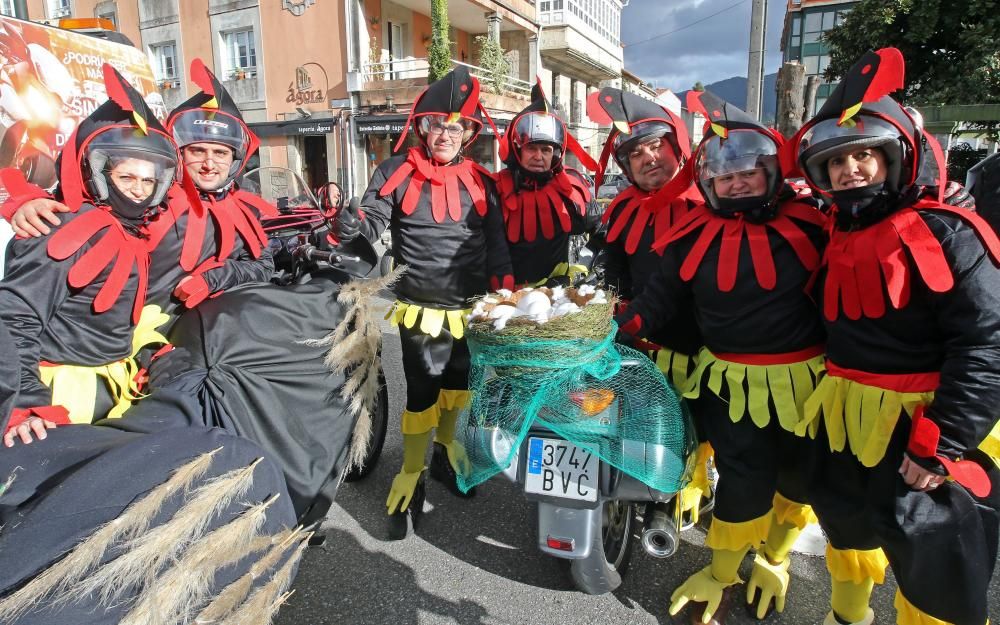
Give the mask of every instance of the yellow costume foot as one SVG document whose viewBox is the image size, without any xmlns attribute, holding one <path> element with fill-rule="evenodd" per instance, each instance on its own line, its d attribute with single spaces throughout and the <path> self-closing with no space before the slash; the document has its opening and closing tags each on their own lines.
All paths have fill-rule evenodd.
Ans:
<svg viewBox="0 0 1000 625">
<path fill-rule="evenodd" d="M 874 622 L 874 614 L 873 609 L 869 608 L 864 618 L 858 621 L 850 622 L 841 621 L 836 617 L 832 611 L 828 613 L 822 625 L 872 625 Z"/>
</svg>

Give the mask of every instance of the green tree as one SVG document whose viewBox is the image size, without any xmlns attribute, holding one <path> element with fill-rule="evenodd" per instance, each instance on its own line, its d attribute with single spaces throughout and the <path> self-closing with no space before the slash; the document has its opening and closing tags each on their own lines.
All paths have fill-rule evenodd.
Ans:
<svg viewBox="0 0 1000 625">
<path fill-rule="evenodd" d="M 451 70 L 450 45 L 449 35 L 448 4 L 447 0 L 431 0 L 432 38 L 428 51 L 429 77 L 430 82 L 438 80 Z"/>
<path fill-rule="evenodd" d="M 697 82 L 693 84 L 692 90 L 698 92 L 704 92 L 705 88 L 702 82 L 700 81 L 695 81 Z"/>
<path fill-rule="evenodd" d="M 910 105 L 974 104 L 1000 101 L 1000 1 L 990 0 L 861 0 L 847 16 L 843 23 L 825 34 L 825 40 L 830 46 L 830 64 L 826 72 L 826 79 L 834 80 L 842 76 L 866 50 L 890 46 L 900 49 L 906 61 L 906 83 L 902 98 Z"/>
<path fill-rule="evenodd" d="M 479 47 L 480 57 L 479 64 L 490 73 L 483 84 L 490 93 L 501 94 L 506 90 L 507 77 L 511 70 L 511 66 L 500 43 L 486 35 L 481 35 L 474 38 Z"/>
</svg>

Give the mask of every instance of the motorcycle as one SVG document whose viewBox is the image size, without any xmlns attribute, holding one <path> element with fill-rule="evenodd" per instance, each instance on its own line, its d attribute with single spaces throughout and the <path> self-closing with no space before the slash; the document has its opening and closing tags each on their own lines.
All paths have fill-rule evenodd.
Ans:
<svg viewBox="0 0 1000 625">
<path fill-rule="evenodd" d="M 511 462 L 500 472 L 523 490 L 525 498 L 537 504 L 537 545 L 542 552 L 568 561 L 570 576 L 578 589 L 589 594 L 602 594 L 613 591 L 620 585 L 630 563 L 635 541 L 639 540 L 647 554 L 657 558 L 667 558 L 677 552 L 682 524 L 680 508 L 672 503 L 676 493 L 657 490 L 606 462 L 591 451 L 565 439 L 540 423 L 546 421 L 546 408 L 542 409 L 513 455 L 510 434 L 497 427 L 490 427 L 489 416 L 492 404 L 498 408 L 508 400 L 502 384 L 489 394 L 484 426 L 470 428 L 466 435 L 475 449 L 486 449 L 497 467 L 504 467 L 509 457 Z M 622 418 L 624 408 L 635 401 L 641 406 L 645 398 L 619 396 L 594 379 L 588 390 L 572 392 L 567 399 L 579 407 L 590 433 L 596 435 L 603 449 L 621 440 L 620 457 L 643 460 L 647 471 L 658 472 L 678 463 L 676 451 L 630 436 Z M 694 447 L 690 424 L 686 424 L 685 456 L 687 476 L 693 471 L 691 451 Z M 622 359 L 621 368 L 640 366 L 639 360 Z"/>
<path fill-rule="evenodd" d="M 330 235 L 335 215 L 324 216 L 319 200 L 297 174 L 285 168 L 275 167 L 263 167 L 246 172 L 239 181 L 240 187 L 256 193 L 279 208 L 279 216 L 261 220 L 269 239 L 269 245 L 275 264 L 274 284 L 285 286 L 310 283 L 315 280 L 328 280 L 341 285 L 356 277 L 371 277 L 380 263 L 378 254 L 368 241 L 362 237 L 347 243 L 336 242 Z M 345 482 L 357 481 L 365 478 L 375 469 L 384 444 L 388 422 L 388 397 L 384 374 L 380 367 L 379 374 L 379 390 L 373 414 L 373 424 L 365 458 L 360 464 L 350 469 L 344 477 Z M 358 214 L 358 200 L 354 197 L 344 208 Z"/>
</svg>

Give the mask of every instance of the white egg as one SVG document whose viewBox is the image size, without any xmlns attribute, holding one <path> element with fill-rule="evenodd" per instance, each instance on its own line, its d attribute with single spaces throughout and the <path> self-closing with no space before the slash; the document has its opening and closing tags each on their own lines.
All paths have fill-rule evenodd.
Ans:
<svg viewBox="0 0 1000 625">
<path fill-rule="evenodd" d="M 546 315 L 551 307 L 551 302 L 545 293 L 538 291 L 532 291 L 522 295 L 517 304 L 517 308 L 526 315 L 534 318 L 542 315 Z"/>
<path fill-rule="evenodd" d="M 508 319 L 513 316 L 517 312 L 515 307 L 508 304 L 502 304 L 496 306 L 490 311 L 489 316 L 490 319 Z"/>
<path fill-rule="evenodd" d="M 553 308 L 551 315 L 552 318 L 574 313 L 580 311 L 580 307 L 572 302 L 566 301 L 566 302 L 558 304 Z"/>
</svg>

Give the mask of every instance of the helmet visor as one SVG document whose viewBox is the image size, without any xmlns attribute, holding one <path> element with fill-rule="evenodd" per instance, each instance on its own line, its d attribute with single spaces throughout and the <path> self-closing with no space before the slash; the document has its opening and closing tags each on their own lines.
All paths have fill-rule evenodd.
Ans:
<svg viewBox="0 0 1000 625">
<path fill-rule="evenodd" d="M 519 117 L 514 127 L 512 137 L 516 146 L 522 147 L 531 143 L 548 143 L 558 148 L 562 148 L 565 143 L 565 132 L 564 127 L 560 119 L 551 114 L 543 112 L 532 112 Z"/>
<path fill-rule="evenodd" d="M 114 182 L 121 191 L 141 190 L 146 198 L 151 198 L 150 205 L 158 204 L 163 200 L 177 173 L 178 159 L 173 143 L 162 133 L 151 131 L 148 135 L 136 128 L 112 127 L 95 134 L 87 144 L 83 157 L 89 171 L 90 187 L 99 201 L 108 198 L 108 185 Z"/>
</svg>

